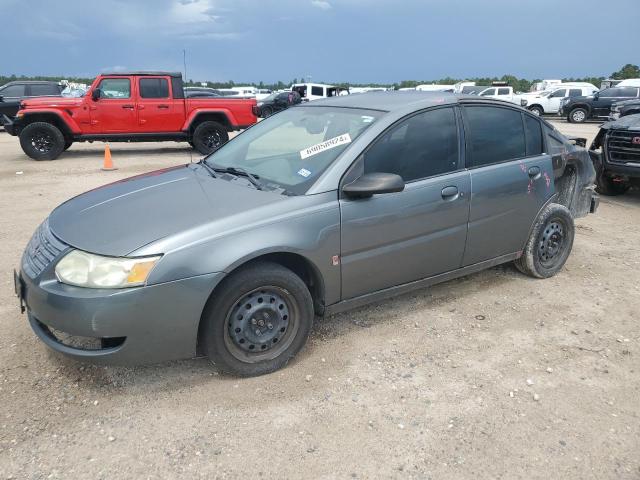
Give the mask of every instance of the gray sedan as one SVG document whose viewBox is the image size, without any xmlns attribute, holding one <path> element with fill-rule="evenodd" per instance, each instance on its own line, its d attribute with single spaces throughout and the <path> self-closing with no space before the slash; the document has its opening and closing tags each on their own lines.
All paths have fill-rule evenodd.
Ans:
<svg viewBox="0 0 640 480">
<path fill-rule="evenodd" d="M 533 277 L 544 278 L 557 274 L 567 260 L 574 240 L 574 219 L 596 210 L 598 198 L 593 189 L 595 172 L 587 152 L 564 137 L 547 122 L 514 105 L 493 100 L 438 93 L 392 92 L 338 97 L 294 107 L 261 121 L 200 162 L 136 176 L 88 192 L 59 205 L 36 231 L 24 253 L 14 285 L 34 332 L 51 348 L 75 358 L 100 363 L 131 365 L 206 355 L 220 370 L 244 376 L 268 373 L 284 366 L 305 344 L 315 316 L 327 315 L 507 262 Z"/>
</svg>

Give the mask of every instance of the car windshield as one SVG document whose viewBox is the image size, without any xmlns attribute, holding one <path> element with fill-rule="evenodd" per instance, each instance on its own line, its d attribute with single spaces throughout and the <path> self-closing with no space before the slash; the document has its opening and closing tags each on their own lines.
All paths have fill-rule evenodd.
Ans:
<svg viewBox="0 0 640 480">
<path fill-rule="evenodd" d="M 358 136 L 381 116 L 384 112 L 362 109 L 306 106 L 291 108 L 260 122 L 213 153 L 205 160 L 209 166 L 216 168 L 233 168 L 242 169 L 258 178 L 267 187 L 284 189 L 288 195 L 303 195 L 317 179 Z"/>
</svg>

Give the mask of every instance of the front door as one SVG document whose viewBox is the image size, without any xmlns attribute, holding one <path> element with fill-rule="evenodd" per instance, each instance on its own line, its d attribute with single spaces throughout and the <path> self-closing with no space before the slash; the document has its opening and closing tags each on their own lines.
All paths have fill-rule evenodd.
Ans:
<svg viewBox="0 0 640 480">
<path fill-rule="evenodd" d="M 104 77 L 97 86 L 100 94 L 98 100 L 89 99 L 91 122 L 91 133 L 102 134 L 129 133 L 136 130 L 137 124 L 137 116 L 132 88 L 131 79 L 127 77 Z"/>
<path fill-rule="evenodd" d="M 171 84 L 168 77 L 158 77 L 144 76 L 138 78 L 138 101 L 137 105 L 138 115 L 138 127 L 137 131 L 143 133 L 153 133 L 176 132 L 180 131 L 185 120 L 184 113 L 184 100 L 173 100 L 170 90 Z"/>
<path fill-rule="evenodd" d="M 554 113 L 558 112 L 562 98 L 567 97 L 567 89 L 563 88 L 555 91 L 549 95 L 547 105 L 544 109 L 546 113 Z"/>
<path fill-rule="evenodd" d="M 364 199 L 340 199 L 342 221 L 341 238 L 342 299 L 347 299 L 460 268 L 465 245 L 469 207 L 470 179 L 460 160 L 458 125 L 455 109 L 448 107 L 429 110 L 407 118 L 379 137 L 365 152 L 355 166 L 362 173 L 381 172 L 398 174 L 407 182 L 403 192 L 379 195 Z"/>
<path fill-rule="evenodd" d="M 593 101 L 593 115 L 600 117 L 608 117 L 611 107 L 614 102 L 636 98 L 638 94 L 638 88 L 632 87 L 613 87 L 599 92 L 598 99 Z"/>
<path fill-rule="evenodd" d="M 554 193 L 554 180 L 551 156 L 545 152 L 540 120 L 536 117 L 512 108 L 483 105 L 474 105 L 464 107 L 465 127 L 465 137 L 467 141 L 467 164 L 470 169 L 472 189 L 467 243 L 463 263 L 467 266 L 521 251 L 526 243 L 530 229 L 542 207 Z"/>
</svg>

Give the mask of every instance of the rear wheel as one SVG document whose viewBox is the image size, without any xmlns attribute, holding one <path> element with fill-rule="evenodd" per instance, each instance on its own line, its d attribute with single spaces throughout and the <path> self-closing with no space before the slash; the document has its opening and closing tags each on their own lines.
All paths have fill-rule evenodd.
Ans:
<svg viewBox="0 0 640 480">
<path fill-rule="evenodd" d="M 20 133 L 19 137 L 21 146 L 24 152 L 31 158 L 35 160 L 54 160 L 65 150 L 65 140 L 61 131 L 55 126 L 46 122 L 34 122 L 24 127 Z"/>
<path fill-rule="evenodd" d="M 204 121 L 197 126 L 194 131 L 192 141 L 194 147 L 200 154 L 207 155 L 217 150 L 221 146 L 228 141 L 228 134 L 226 128 L 218 122 L 212 121 Z"/>
<path fill-rule="evenodd" d="M 533 228 L 528 241 L 521 257 L 515 261 L 515 265 L 521 272 L 536 278 L 549 278 L 562 269 L 571 251 L 575 234 L 574 220 L 570 212 L 564 205 L 551 203 L 541 212 Z"/>
<path fill-rule="evenodd" d="M 544 115 L 543 114 L 544 112 L 541 106 L 536 105 L 529 108 L 529 110 L 534 114 L 538 116 Z"/>
<path fill-rule="evenodd" d="M 568 121 L 571 123 L 583 123 L 587 120 L 588 116 L 588 111 L 582 108 L 576 108 L 572 110 L 571 110 L 568 116 Z"/>
<path fill-rule="evenodd" d="M 273 112 L 272 108 L 267 106 L 268 107 L 263 107 L 261 110 L 261 116 L 262 118 L 266 118 L 272 115 L 273 113 Z"/>
<path fill-rule="evenodd" d="M 598 193 L 609 196 L 615 196 L 623 194 L 629 190 L 630 186 L 628 182 L 622 181 L 616 181 L 611 177 L 603 175 L 599 175 L 596 182 L 597 184 L 597 189 Z"/>
</svg>

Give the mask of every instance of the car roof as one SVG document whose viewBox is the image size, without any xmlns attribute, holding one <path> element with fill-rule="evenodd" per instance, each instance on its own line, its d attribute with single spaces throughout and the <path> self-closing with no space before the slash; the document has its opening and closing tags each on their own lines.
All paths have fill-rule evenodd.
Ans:
<svg viewBox="0 0 640 480">
<path fill-rule="evenodd" d="M 304 106 L 331 106 L 347 108 L 355 108 L 377 110 L 388 112 L 403 110 L 412 107 L 417 110 L 434 106 L 460 103 L 460 101 L 489 103 L 506 106 L 517 107 L 515 104 L 501 100 L 484 98 L 473 95 L 464 95 L 445 92 L 396 91 L 386 91 L 384 92 L 370 92 L 353 95 L 336 96 L 304 104 Z"/>
<path fill-rule="evenodd" d="M 2 85 L 3 87 L 8 85 L 23 84 L 48 84 L 61 85 L 60 83 L 55 81 L 35 80 L 14 80 Z"/>
<path fill-rule="evenodd" d="M 169 76 L 178 78 L 182 78 L 182 74 L 179 72 L 154 71 L 134 71 L 122 72 L 105 72 L 100 75 L 103 76 Z"/>
</svg>

